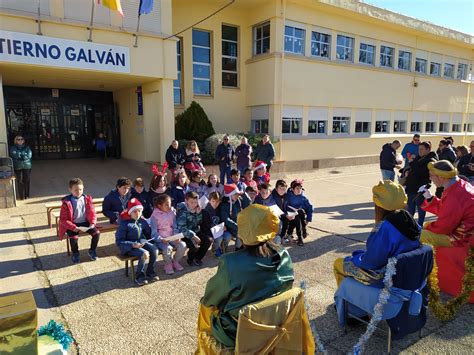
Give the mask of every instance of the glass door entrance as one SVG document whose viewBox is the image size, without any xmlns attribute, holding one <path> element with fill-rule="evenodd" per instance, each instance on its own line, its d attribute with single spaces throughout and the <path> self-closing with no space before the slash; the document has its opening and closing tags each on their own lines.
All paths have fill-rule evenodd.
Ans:
<svg viewBox="0 0 474 355">
<path fill-rule="evenodd" d="M 118 118 L 114 114 L 114 108 L 111 98 L 111 93 L 99 92 L 99 96 L 109 95 L 109 100 L 103 100 L 103 96 L 97 99 L 98 94 L 94 92 L 67 90 L 59 90 L 64 96 L 56 100 L 43 97 L 51 89 L 20 88 L 5 87 L 5 104 L 9 143 L 12 144 L 15 135 L 20 134 L 24 136 L 33 153 L 33 159 L 52 159 L 89 157 L 95 155 L 94 139 L 103 132 L 108 141 L 108 156 L 118 156 L 119 148 Z M 24 91 L 31 91 L 25 95 Z"/>
</svg>

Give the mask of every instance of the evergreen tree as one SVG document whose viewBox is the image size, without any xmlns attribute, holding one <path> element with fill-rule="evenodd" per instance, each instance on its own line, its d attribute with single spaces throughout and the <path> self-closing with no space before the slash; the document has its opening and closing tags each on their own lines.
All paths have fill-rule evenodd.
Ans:
<svg viewBox="0 0 474 355">
<path fill-rule="evenodd" d="M 212 123 L 208 118 L 202 107 L 196 102 L 192 101 L 191 105 L 183 112 L 175 117 L 175 129 L 176 139 L 196 140 L 198 142 L 204 142 L 209 137 L 215 133 Z"/>
</svg>

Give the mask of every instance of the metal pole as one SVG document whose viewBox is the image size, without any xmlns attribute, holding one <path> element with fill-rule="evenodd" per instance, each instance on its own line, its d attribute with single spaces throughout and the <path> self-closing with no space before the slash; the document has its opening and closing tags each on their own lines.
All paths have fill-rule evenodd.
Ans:
<svg viewBox="0 0 474 355">
<path fill-rule="evenodd" d="M 91 17 L 89 29 L 89 35 L 88 42 L 92 42 L 92 29 L 93 23 L 94 11 L 95 5 L 94 0 L 90 1 L 92 2 Z"/>
<path fill-rule="evenodd" d="M 38 12 L 37 10 L 38 16 L 37 22 L 38 24 L 38 30 L 37 35 L 42 35 L 41 26 L 41 19 L 40 4 L 40 0 L 38 0 L 38 8 L 37 6 Z"/>
<path fill-rule="evenodd" d="M 141 16 L 139 13 L 138 18 L 137 27 L 135 37 L 135 42 L 134 47 L 137 48 L 138 46 L 138 35 L 140 24 L 140 20 Z"/>
</svg>

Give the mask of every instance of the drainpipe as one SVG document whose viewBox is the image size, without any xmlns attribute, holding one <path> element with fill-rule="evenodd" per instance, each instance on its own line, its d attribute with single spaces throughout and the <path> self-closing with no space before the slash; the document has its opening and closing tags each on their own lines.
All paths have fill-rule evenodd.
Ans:
<svg viewBox="0 0 474 355">
<path fill-rule="evenodd" d="M 283 40 L 283 48 L 281 56 L 280 75 L 281 80 L 280 89 L 280 118 L 279 116 L 280 124 L 280 140 L 279 159 L 281 162 L 283 154 L 283 143 L 282 120 L 283 107 L 284 85 L 284 65 L 285 59 L 284 36 L 285 32 L 286 14 L 286 0 L 281 0 L 281 8 L 280 12 L 283 22 L 283 37 L 279 40 Z"/>
</svg>

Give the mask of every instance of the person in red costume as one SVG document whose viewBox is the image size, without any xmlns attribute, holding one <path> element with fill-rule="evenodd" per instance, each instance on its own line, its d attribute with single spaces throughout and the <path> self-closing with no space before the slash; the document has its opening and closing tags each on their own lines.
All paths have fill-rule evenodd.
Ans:
<svg viewBox="0 0 474 355">
<path fill-rule="evenodd" d="M 435 214 L 438 218 L 433 222 L 429 223 L 425 223 L 421 236 L 421 242 L 437 247 L 462 246 L 467 244 L 474 243 L 474 207 L 474 187 L 464 180 L 458 178 L 456 168 L 448 161 L 443 160 L 436 162 L 431 162 L 427 165 L 430 172 L 430 178 L 437 187 L 445 187 L 441 199 L 431 195 L 430 191 L 423 185 L 418 192 L 422 193 L 425 200 L 421 207 L 426 211 Z"/>
</svg>

